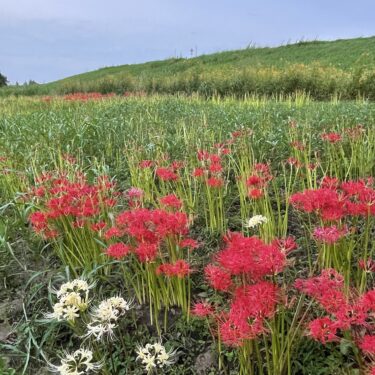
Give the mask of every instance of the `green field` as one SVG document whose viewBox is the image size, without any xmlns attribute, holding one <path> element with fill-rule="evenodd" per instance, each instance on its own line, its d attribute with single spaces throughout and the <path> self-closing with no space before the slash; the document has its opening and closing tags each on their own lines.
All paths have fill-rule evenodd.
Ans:
<svg viewBox="0 0 375 375">
<path fill-rule="evenodd" d="M 361 349 L 363 337 L 373 335 L 373 307 L 366 307 L 366 325 L 357 310 L 374 284 L 373 272 L 358 266 L 360 261 L 373 268 L 375 245 L 371 237 L 374 229 L 375 121 L 375 104 L 368 100 L 318 102 L 301 94 L 281 100 L 254 97 L 238 100 L 232 97 L 204 99 L 197 96 L 185 97 L 158 95 L 143 97 L 114 97 L 88 100 L 56 98 L 47 101 L 39 96 L 0 98 L 0 298 L 0 374 L 47 374 L 47 361 L 56 365 L 64 350 L 71 352 L 83 345 L 93 350 L 95 361 L 102 361 L 100 374 L 145 374 L 136 352 L 137 346 L 162 340 L 167 350 L 175 350 L 175 363 L 155 372 L 160 374 L 299 375 L 365 374 L 372 365 L 372 356 Z M 311 62 L 316 48 L 332 51 L 332 57 L 327 62 L 338 65 L 341 46 L 351 43 L 358 47 L 357 58 L 375 39 L 309 43 L 272 49 L 250 50 L 206 56 L 196 60 L 176 61 L 176 66 L 204 61 L 213 66 L 215 58 L 229 64 L 230 56 L 243 56 L 243 64 L 255 53 L 263 62 L 279 60 L 287 55 L 297 64 L 300 55 L 295 50 L 304 51 L 305 62 Z M 258 251 L 273 251 L 256 278 L 251 272 L 229 274 L 230 264 L 216 283 L 230 276 L 231 288 L 221 289 L 208 277 L 207 265 L 217 267 L 219 254 L 229 249 L 235 253 L 242 246 L 227 231 L 239 232 L 246 242 L 251 235 L 263 242 Z M 236 304 L 241 286 L 249 288 L 271 285 L 279 291 L 269 300 L 266 294 L 246 304 L 245 309 L 265 300 L 272 306 L 270 311 L 248 316 L 247 325 L 261 320 L 264 324 L 258 333 L 233 345 L 223 324 Z M 81 306 L 77 317 L 70 321 L 65 318 L 48 320 L 46 315 L 58 300 L 52 289 L 59 289 L 62 283 L 82 275 L 95 285 L 90 291 L 90 309 Z M 83 336 L 99 300 L 119 295 L 132 303 L 130 310 L 113 320 L 115 340 Z M 149 245 L 154 243 L 159 214 L 171 218 L 178 213 L 188 219 L 188 229 L 157 241 L 159 256 L 151 261 L 142 259 L 143 241 L 125 227 L 133 220 L 134 229 L 146 222 Z M 339 301 L 344 312 L 354 320 L 349 323 L 331 305 L 316 302 L 317 295 L 295 288 L 295 280 L 316 276 L 326 268 L 333 268 L 343 276 L 332 276 L 331 283 L 337 279 L 335 299 Z M 315 189 L 329 195 L 328 201 L 309 212 L 290 202 L 294 194 Z M 327 315 L 341 324 L 333 339 L 323 330 L 327 343 L 307 324 Z M 163 276 L 160 266 L 174 265 L 176 261 L 187 262 L 193 273 L 182 276 Z M 191 306 L 203 300 L 218 313 L 201 320 L 192 314 Z M 317 241 L 315 231 L 321 227 L 339 231 L 340 238 L 333 243 Z M 271 243 L 287 236 L 293 237 L 297 247 L 287 254 Z M 117 240 L 91 228 L 101 222 L 106 229 L 125 225 Z M 76 194 L 83 194 L 84 209 L 99 209 L 85 214 L 65 210 L 83 198 Z M 181 250 L 181 238 L 197 241 L 199 247 L 192 251 Z M 246 224 L 253 215 L 262 215 L 267 221 L 255 228 Z M 127 255 L 111 256 L 111 245 L 123 244 Z M 140 207 L 143 218 L 129 216 L 121 223 L 121 212 L 137 214 Z M 47 228 L 36 220 L 49 212 Z M 172 194 L 176 196 L 169 207 L 162 200 Z M 63 214 L 56 212 L 56 202 L 62 198 Z M 277 257 L 280 269 L 267 268 Z M 65 200 L 67 190 L 74 200 Z M 345 71 L 353 64 L 345 60 Z M 172 177 L 163 177 L 166 168 Z M 172 231 L 181 224 L 173 222 Z"/>
<path fill-rule="evenodd" d="M 287 95 L 303 92 L 316 99 L 329 99 L 333 96 L 345 99 L 355 99 L 359 97 L 375 99 L 375 72 L 375 37 L 343 40 L 303 42 L 271 48 L 257 48 L 253 47 L 241 50 L 223 52 L 191 58 L 176 58 L 139 64 L 108 67 L 45 84 L 16 87 L 10 87 L 0 90 L 0 95 L 56 95 L 78 92 L 95 92 L 108 93 L 113 92 L 121 95 L 127 92 L 144 92 L 150 94 L 161 93 L 168 94 L 183 93 L 187 94 L 198 93 L 204 97 L 219 96 L 235 96 L 242 97 L 253 94 L 270 96 Z"/>
</svg>

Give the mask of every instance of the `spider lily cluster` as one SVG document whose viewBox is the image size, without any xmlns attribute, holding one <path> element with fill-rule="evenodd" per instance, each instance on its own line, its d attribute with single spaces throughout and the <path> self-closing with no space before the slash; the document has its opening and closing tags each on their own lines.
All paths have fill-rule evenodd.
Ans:
<svg viewBox="0 0 375 375">
<path fill-rule="evenodd" d="M 363 164 L 363 156 L 358 156 L 361 141 L 367 132 L 361 127 L 354 127 L 341 134 L 325 131 L 316 138 L 324 155 L 314 151 L 310 135 L 298 131 L 298 124 L 290 122 L 291 156 L 280 165 L 281 173 L 270 164 L 257 161 L 250 143 L 254 132 L 245 129 L 234 132 L 219 143 L 194 149 L 185 160 L 172 160 L 169 155 L 149 144 L 149 154 L 144 148 L 130 147 L 125 152 L 131 186 L 122 187 L 106 175 L 92 177 L 82 174 L 72 158 L 66 158 L 63 170 L 39 174 L 24 201 L 31 200 L 35 209 L 29 218 L 34 231 L 45 241 L 49 241 L 64 265 L 77 275 L 84 271 L 109 276 L 115 271 L 140 305 L 149 305 L 151 322 L 161 335 L 160 314 L 164 310 L 164 330 L 168 329 L 168 310 L 177 306 L 187 321 L 191 314 L 205 320 L 219 354 L 219 367 L 224 369 L 223 348 L 228 347 L 235 351 L 240 375 L 254 374 L 281 375 L 292 371 L 294 353 L 305 334 L 324 344 L 339 342 L 350 343 L 358 368 L 366 372 L 371 367 L 375 352 L 374 347 L 372 274 L 375 270 L 374 249 L 371 239 L 375 213 L 375 196 L 374 181 Z M 119 297 L 112 297 L 93 306 L 88 294 L 91 287 L 83 280 L 79 279 L 63 285 L 57 293 L 58 300 L 48 317 L 68 322 L 82 339 L 98 343 L 113 340 L 120 321 L 132 305 Z M 149 373 L 171 364 L 175 353 L 158 343 L 136 348 L 137 358 Z M 209 264 L 203 264 L 196 253 L 205 251 L 204 237 L 219 239 L 219 245 Z M 193 294 L 198 288 L 204 288 L 208 297 L 203 301 Z M 304 268 L 300 271 L 307 277 L 295 280 L 295 263 Z M 207 285 L 191 285 L 196 276 L 202 276 Z M 198 227 L 202 229 L 199 236 L 193 235 Z"/>
</svg>

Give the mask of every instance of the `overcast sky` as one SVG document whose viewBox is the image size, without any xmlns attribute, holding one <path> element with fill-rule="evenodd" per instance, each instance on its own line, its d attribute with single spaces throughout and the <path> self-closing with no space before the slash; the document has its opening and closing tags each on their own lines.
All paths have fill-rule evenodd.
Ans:
<svg viewBox="0 0 375 375">
<path fill-rule="evenodd" d="M 13 83 L 17 81 L 21 83 L 30 79 L 40 82 L 48 82 L 83 72 L 107 66 L 135 63 L 177 56 L 189 57 L 191 47 L 200 54 L 232 49 L 244 48 L 250 44 L 262 46 L 272 46 L 303 39 L 333 39 L 375 35 L 375 0 L 172 0 L 0 0 L 0 71 Z"/>
</svg>

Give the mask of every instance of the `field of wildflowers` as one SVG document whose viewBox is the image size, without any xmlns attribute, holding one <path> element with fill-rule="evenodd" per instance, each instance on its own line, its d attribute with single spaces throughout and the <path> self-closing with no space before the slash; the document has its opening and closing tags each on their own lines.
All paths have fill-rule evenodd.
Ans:
<svg viewBox="0 0 375 375">
<path fill-rule="evenodd" d="M 277 101 L 253 97 L 246 100 L 127 96 L 82 93 L 60 97 L 9 98 L 0 101 L 0 256 L 0 275 L 4 282 L 0 294 L 0 373 L 5 375 L 45 373 L 74 374 L 225 374 L 256 375 L 311 374 L 375 374 L 375 252 L 375 105 L 367 102 L 313 102 L 306 96 Z"/>
</svg>

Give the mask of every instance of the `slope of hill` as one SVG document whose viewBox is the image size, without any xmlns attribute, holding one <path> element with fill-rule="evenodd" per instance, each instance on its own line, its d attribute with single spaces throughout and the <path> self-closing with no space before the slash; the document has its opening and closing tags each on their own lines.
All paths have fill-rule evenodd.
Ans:
<svg viewBox="0 0 375 375">
<path fill-rule="evenodd" d="M 304 91 L 319 99 L 324 99 L 332 95 L 339 95 L 345 98 L 351 98 L 360 95 L 375 99 L 375 37 L 342 40 L 302 42 L 271 48 L 249 48 L 242 50 L 222 52 L 188 59 L 183 58 L 104 68 L 94 71 L 77 75 L 47 84 L 17 88 L 6 88 L 2 93 L 45 94 L 60 94 L 84 91 L 97 91 L 102 93 L 115 92 L 119 94 L 124 92 L 171 93 L 181 92 L 189 94 L 196 92 L 205 95 L 241 95 L 255 93 L 263 95 L 288 94 L 298 91 Z"/>
</svg>

